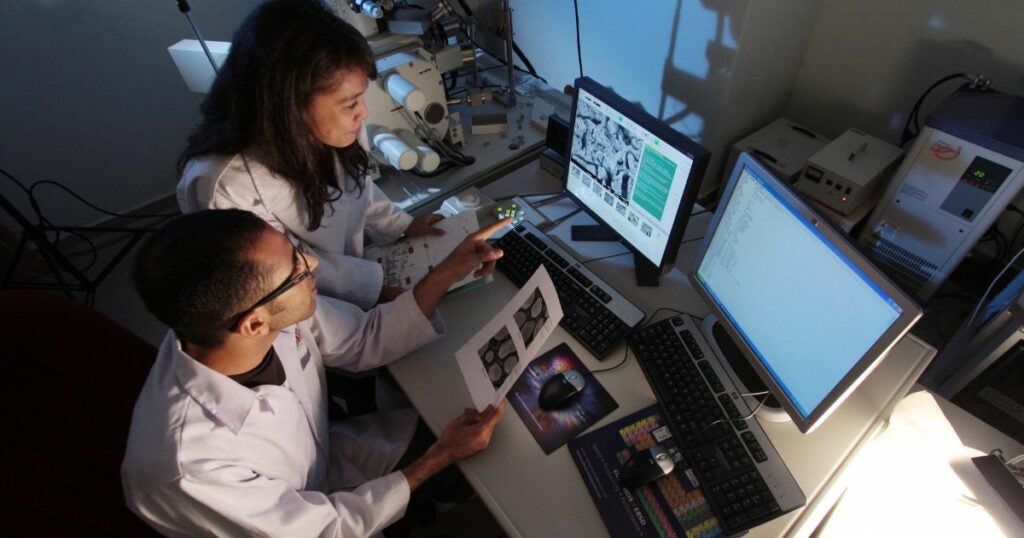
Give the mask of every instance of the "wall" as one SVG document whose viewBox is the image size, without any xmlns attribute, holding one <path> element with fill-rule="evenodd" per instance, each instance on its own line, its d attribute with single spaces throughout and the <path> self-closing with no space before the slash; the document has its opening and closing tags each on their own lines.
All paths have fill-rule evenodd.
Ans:
<svg viewBox="0 0 1024 538">
<path fill-rule="evenodd" d="M 933 81 L 946 73 L 965 70 L 985 72 L 1003 91 L 1023 93 L 1024 11 L 1017 0 L 988 0 L 985 4 L 906 0 L 895 3 L 882 0 L 652 0 L 624 4 L 599 0 L 579 0 L 583 61 L 585 72 L 712 149 L 717 168 L 730 144 L 782 113 L 834 137 L 849 127 L 858 127 L 884 138 L 895 139 L 915 98 Z M 173 0 L 142 2 L 134 0 L 23 0 L 0 3 L 0 66 L 5 74 L 0 90 L 0 108 L 4 122 L 0 147 L 0 166 L 26 182 L 47 179 L 59 180 L 105 208 L 123 212 L 172 193 L 175 181 L 174 160 L 196 118 L 201 95 L 188 93 L 165 49 L 192 32 Z M 554 87 L 570 84 L 578 74 L 572 0 L 511 0 L 518 43 Z M 194 1 L 193 16 L 208 40 L 229 40 L 233 30 L 257 0 Z M 44 210 L 62 224 L 93 224 L 103 218 L 57 191 L 43 190 Z M 28 205 L 10 182 L 0 177 L 0 191 L 28 212 Z M 708 174 L 708 185 L 717 181 L 717 171 Z"/>
<path fill-rule="evenodd" d="M 710 149 L 713 156 L 702 191 L 705 195 L 715 189 L 727 149 L 735 141 L 779 115 L 788 100 L 817 9 L 818 0 L 787 1 L 783 0 L 654 0 L 626 5 L 596 0 L 579 0 L 583 72 Z M 512 0 L 516 40 L 542 76 L 555 88 L 570 84 L 579 74 L 572 1 Z"/>
<path fill-rule="evenodd" d="M 173 0 L 150 1 L 124 0 L 19 0 L 0 3 L 0 67 L 5 77 L 0 89 L 0 109 L 3 119 L 0 167 L 26 183 L 44 179 L 59 181 L 106 210 L 126 211 L 171 194 L 176 180 L 175 161 L 189 131 L 198 118 L 197 111 L 202 96 L 188 92 L 165 48 L 181 39 L 192 37 L 191 29 Z M 252 0 L 227 0 L 212 2 L 194 1 L 192 15 L 207 39 L 228 41 L 235 27 L 256 2 Z M 45 213 L 57 224 L 91 225 L 105 218 L 52 187 L 37 189 Z M 32 218 L 25 196 L 7 179 L 0 176 L 0 192 Z M 0 224 L 11 228 L 13 221 L 0 214 Z"/>
<path fill-rule="evenodd" d="M 787 109 L 790 118 L 834 138 L 852 126 L 878 137 L 897 143 L 909 112 L 917 98 L 934 82 L 948 74 L 963 72 L 980 72 L 992 78 L 994 87 L 1004 92 L 1024 95 L 1024 5 L 1018 0 L 987 0 L 983 2 L 937 2 L 933 0 L 857 0 L 823 0 L 821 13 L 817 21 Z M 958 83 L 950 82 L 936 90 L 925 103 L 921 118 L 956 87 Z"/>
</svg>

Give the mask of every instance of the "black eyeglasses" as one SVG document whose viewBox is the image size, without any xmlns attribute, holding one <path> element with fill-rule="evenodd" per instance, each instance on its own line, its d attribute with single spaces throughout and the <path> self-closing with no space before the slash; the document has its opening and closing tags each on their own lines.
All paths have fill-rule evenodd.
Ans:
<svg viewBox="0 0 1024 538">
<path fill-rule="evenodd" d="M 258 308 L 269 303 L 300 283 L 312 274 L 308 263 L 305 249 L 300 245 L 293 246 L 293 257 L 301 258 L 304 270 L 295 275 L 290 277 L 284 282 L 250 307 L 232 318 L 229 330 L 233 331 L 244 316 Z"/>
</svg>

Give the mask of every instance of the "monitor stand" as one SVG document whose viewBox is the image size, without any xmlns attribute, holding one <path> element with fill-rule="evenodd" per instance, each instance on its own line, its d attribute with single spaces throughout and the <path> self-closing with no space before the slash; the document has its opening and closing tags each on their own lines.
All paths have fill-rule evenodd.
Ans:
<svg viewBox="0 0 1024 538">
<path fill-rule="evenodd" d="M 635 251 L 633 253 L 637 287 L 653 287 L 660 286 L 660 268 L 649 261 Z M 619 241 L 618 237 L 604 226 L 599 224 L 592 225 L 572 225 L 571 230 L 571 240 L 576 241 Z"/>
<path fill-rule="evenodd" d="M 751 366 L 746 358 L 731 336 L 713 315 L 709 315 L 702 324 L 701 329 L 706 338 L 710 335 L 709 343 L 718 350 L 718 355 L 726 360 L 739 379 L 740 383 L 752 394 L 759 394 L 769 390 Z M 792 420 L 774 396 L 769 394 L 767 399 L 757 412 L 757 416 L 769 422 L 787 422 Z M 764 395 L 750 396 L 760 403 Z M 758 406 L 755 402 L 752 408 Z"/>
</svg>

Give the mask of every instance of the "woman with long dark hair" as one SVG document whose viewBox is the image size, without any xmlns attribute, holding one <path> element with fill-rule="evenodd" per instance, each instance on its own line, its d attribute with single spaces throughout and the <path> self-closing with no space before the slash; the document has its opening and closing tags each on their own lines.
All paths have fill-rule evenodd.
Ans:
<svg viewBox="0 0 1024 538">
<path fill-rule="evenodd" d="M 236 32 L 227 58 L 201 108 L 203 120 L 189 138 L 178 164 L 181 177 L 178 187 L 179 204 L 185 213 L 214 207 L 248 209 L 316 254 L 321 263 L 316 273 L 318 291 L 367 308 L 381 301 L 391 300 L 400 290 L 383 286 L 383 270 L 379 264 L 362 258 L 364 234 L 376 243 L 389 243 L 404 234 L 412 236 L 443 232 L 431 225 L 442 217 L 428 214 L 415 219 L 394 205 L 366 176 L 370 162 L 362 129 L 367 113 L 364 96 L 370 78 L 376 77 L 374 59 L 365 39 L 319 0 L 272 0 L 254 9 Z"/>
</svg>

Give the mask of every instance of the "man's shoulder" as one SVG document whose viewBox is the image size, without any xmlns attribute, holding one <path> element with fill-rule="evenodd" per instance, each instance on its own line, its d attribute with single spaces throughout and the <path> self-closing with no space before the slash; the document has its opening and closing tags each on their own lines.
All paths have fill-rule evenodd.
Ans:
<svg viewBox="0 0 1024 538">
<path fill-rule="evenodd" d="M 183 386 L 176 373 L 173 342 L 165 341 L 136 403 L 131 423 L 122 470 L 126 481 L 153 485 L 170 481 L 190 472 L 190 463 L 212 457 L 225 457 L 234 445 L 228 440 L 217 441 L 228 429 L 215 427 L 216 421 Z"/>
</svg>

